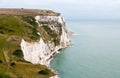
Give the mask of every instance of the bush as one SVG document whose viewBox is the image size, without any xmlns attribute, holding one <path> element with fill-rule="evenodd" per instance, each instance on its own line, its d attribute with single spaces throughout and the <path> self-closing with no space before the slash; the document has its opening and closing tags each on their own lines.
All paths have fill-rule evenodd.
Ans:
<svg viewBox="0 0 120 78">
<path fill-rule="evenodd" d="M 41 70 L 37 73 L 44 75 L 48 75 L 49 73 L 47 69 L 43 70 Z"/>
<path fill-rule="evenodd" d="M 23 54 L 21 50 L 17 50 L 13 52 L 13 55 L 17 57 L 23 57 Z"/>
<path fill-rule="evenodd" d="M 12 78 L 8 75 L 4 74 L 0 74 L 0 78 Z"/>
<path fill-rule="evenodd" d="M 2 60 L 0 60 L 0 63 L 2 63 Z"/>
<path fill-rule="evenodd" d="M 11 66 L 15 66 L 15 62 L 13 62 L 9 65 Z"/>
</svg>

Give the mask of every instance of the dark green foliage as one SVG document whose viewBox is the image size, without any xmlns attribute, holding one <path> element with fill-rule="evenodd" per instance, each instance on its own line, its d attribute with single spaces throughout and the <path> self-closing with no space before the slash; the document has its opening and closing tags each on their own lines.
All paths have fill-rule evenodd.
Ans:
<svg viewBox="0 0 120 78">
<path fill-rule="evenodd" d="M 0 73 L 0 78 L 11 78 L 9 75 L 1 74 Z"/>
<path fill-rule="evenodd" d="M 49 70 L 47 69 L 43 70 L 41 70 L 37 73 L 44 75 L 48 75 L 49 74 Z"/>
<path fill-rule="evenodd" d="M 19 57 L 23 57 L 23 55 L 22 51 L 18 49 L 19 50 L 14 51 L 13 54 L 14 56 Z"/>
<path fill-rule="evenodd" d="M 2 63 L 2 60 L 0 60 L 0 63 Z"/>
<path fill-rule="evenodd" d="M 4 34 L 3 31 L 0 31 L 0 34 Z"/>
<path fill-rule="evenodd" d="M 15 66 L 15 62 L 13 62 L 9 65 L 11 66 Z"/>
</svg>

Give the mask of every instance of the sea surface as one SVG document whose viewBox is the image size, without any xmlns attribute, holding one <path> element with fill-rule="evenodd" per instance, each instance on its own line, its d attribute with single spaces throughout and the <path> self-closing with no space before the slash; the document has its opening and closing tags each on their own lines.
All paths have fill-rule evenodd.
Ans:
<svg viewBox="0 0 120 78">
<path fill-rule="evenodd" d="M 67 28 L 72 31 L 76 33 L 78 35 L 71 36 L 72 44 L 74 44 L 67 48 L 62 50 L 60 54 L 57 54 L 57 55 L 53 61 L 52 60 L 51 67 L 55 70 L 56 70 L 61 78 L 120 78 L 120 22 L 114 21 L 68 21 L 67 24 Z"/>
</svg>

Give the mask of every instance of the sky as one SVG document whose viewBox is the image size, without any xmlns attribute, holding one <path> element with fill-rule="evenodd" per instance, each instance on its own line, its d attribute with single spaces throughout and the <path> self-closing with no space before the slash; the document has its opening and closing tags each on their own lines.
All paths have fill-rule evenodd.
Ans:
<svg viewBox="0 0 120 78">
<path fill-rule="evenodd" d="M 71 20 L 120 20 L 120 0 L 0 0 L 0 8 L 31 8 L 44 9 L 48 9 L 58 12 L 60 12 L 66 19 Z"/>
</svg>

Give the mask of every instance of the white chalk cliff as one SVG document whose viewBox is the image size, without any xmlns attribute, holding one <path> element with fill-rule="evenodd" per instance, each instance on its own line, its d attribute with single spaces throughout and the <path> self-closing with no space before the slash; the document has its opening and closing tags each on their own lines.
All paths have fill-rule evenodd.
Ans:
<svg viewBox="0 0 120 78">
<path fill-rule="evenodd" d="M 49 66 L 50 62 L 53 58 L 54 55 L 59 52 L 59 50 L 66 47 L 70 45 L 69 33 L 66 28 L 65 25 L 65 24 L 64 20 L 62 16 L 37 16 L 35 17 L 37 24 L 38 22 L 38 34 L 40 35 L 40 39 L 35 42 L 30 42 L 26 41 L 23 39 L 22 38 L 21 44 L 21 48 L 23 52 L 24 58 L 25 60 L 30 62 L 34 64 L 40 64 L 44 65 Z"/>
</svg>

